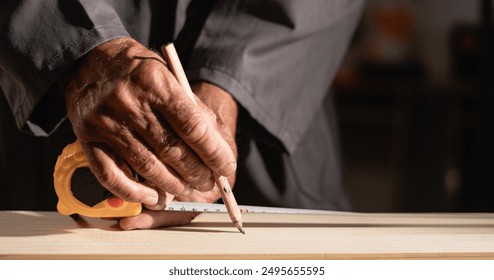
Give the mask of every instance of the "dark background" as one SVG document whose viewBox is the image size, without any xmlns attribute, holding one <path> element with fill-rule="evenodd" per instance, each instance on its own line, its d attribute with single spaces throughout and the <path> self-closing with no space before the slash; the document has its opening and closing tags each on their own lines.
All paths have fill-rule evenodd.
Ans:
<svg viewBox="0 0 494 280">
<path fill-rule="evenodd" d="M 337 105 L 339 126 L 341 133 L 346 184 L 356 211 L 370 212 L 473 211 L 494 211 L 494 37 L 492 1 L 438 0 L 370 0 L 352 44 L 334 84 L 334 97 Z M 55 210 L 56 200 L 52 179 L 53 167 L 57 156 L 66 144 L 75 139 L 67 122 L 50 138 L 34 138 L 17 131 L 12 117 L 3 97 L 0 97 L 0 209 L 22 209 Z"/>
<path fill-rule="evenodd" d="M 494 207 L 494 87 L 494 54 L 492 17 L 493 13 L 492 1 L 435 0 L 409 1 L 368 1 L 366 12 L 352 46 L 335 82 L 335 94 L 338 106 L 346 172 L 346 180 L 357 211 L 492 211 Z"/>
</svg>

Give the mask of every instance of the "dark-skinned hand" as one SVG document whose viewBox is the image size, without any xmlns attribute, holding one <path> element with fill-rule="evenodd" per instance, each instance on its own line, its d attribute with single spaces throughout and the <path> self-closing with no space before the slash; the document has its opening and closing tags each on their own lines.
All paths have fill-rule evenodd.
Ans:
<svg viewBox="0 0 494 280">
<path fill-rule="evenodd" d="M 237 149 L 235 141 L 235 136 L 238 108 L 236 103 L 232 96 L 220 88 L 212 84 L 206 83 L 198 83 L 192 86 L 192 90 L 202 102 L 200 106 L 205 106 L 210 109 L 210 112 L 214 113 L 213 119 L 215 119 L 219 130 L 224 139 L 230 146 L 237 157 Z M 135 217 L 124 218 L 120 220 L 120 226 L 124 229 L 149 228 L 183 225 L 190 223 L 199 213 L 187 212 L 175 212 L 144 210 L 141 214 Z M 189 201 L 211 203 L 216 201 L 221 198 L 220 193 L 217 188 L 214 188 L 206 192 L 193 192 L 192 195 L 184 197 L 180 196 L 174 197 L 168 194 L 167 197 L 169 202 L 173 199 L 180 201 Z M 235 181 L 235 176 L 233 175 L 228 177 L 230 185 L 233 186 Z"/>
<path fill-rule="evenodd" d="M 115 195 L 127 201 L 144 203 L 146 209 L 139 216 L 120 220 L 120 226 L 125 229 L 167 226 L 189 223 L 196 214 L 186 213 L 169 213 L 161 211 L 174 196 L 177 200 L 211 202 L 220 198 L 215 186 L 211 170 L 223 176 L 228 176 L 232 184 L 236 167 L 236 147 L 234 142 L 237 108 L 234 100 L 230 95 L 212 84 L 200 83 L 194 85 L 198 106 L 190 100 L 166 66 L 161 57 L 130 38 L 118 38 L 105 43 L 90 51 L 63 83 L 68 115 L 74 131 L 88 158 L 91 170 L 101 184 Z M 123 161 L 138 174 L 141 180 L 137 181 L 121 168 Z"/>
</svg>

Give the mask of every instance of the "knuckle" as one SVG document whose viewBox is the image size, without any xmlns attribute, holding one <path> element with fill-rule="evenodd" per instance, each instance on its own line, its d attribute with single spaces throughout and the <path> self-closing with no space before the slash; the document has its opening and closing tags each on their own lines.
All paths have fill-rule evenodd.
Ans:
<svg viewBox="0 0 494 280">
<path fill-rule="evenodd" d="M 179 138 L 173 135 L 169 135 L 161 141 L 158 155 L 161 159 L 166 160 L 173 160 L 177 158 L 182 158 L 183 156 L 183 148 L 181 148 L 181 146 Z"/>
<path fill-rule="evenodd" d="M 184 163 L 188 161 L 188 154 L 184 146 L 178 146 L 176 147 L 172 147 L 170 150 L 169 148 L 167 162 L 168 163 L 173 166 L 180 166 L 184 164 Z"/>
<path fill-rule="evenodd" d="M 204 165 L 202 164 L 196 164 L 195 166 L 191 167 L 190 168 L 184 178 L 187 181 L 193 184 L 197 185 L 201 185 L 208 181 L 209 181 L 212 176 L 211 170 Z"/>
<path fill-rule="evenodd" d="M 207 114 L 209 118 L 214 122 L 212 123 L 216 123 L 218 119 L 217 115 L 211 110 L 208 107 L 207 109 Z"/>
<path fill-rule="evenodd" d="M 208 178 L 208 179 L 204 181 L 199 185 L 197 185 L 197 189 L 203 192 L 205 191 L 209 191 L 213 189 L 215 185 L 214 179 L 211 177 Z"/>
<path fill-rule="evenodd" d="M 181 143 L 177 143 L 177 146 L 169 147 L 168 149 L 160 151 L 160 158 L 168 165 L 173 167 L 181 176 L 186 182 L 190 183 L 195 185 L 204 183 L 207 180 L 212 176 L 210 169 L 198 158 L 191 152 Z"/>
<path fill-rule="evenodd" d="M 191 144 L 195 144 L 200 145 L 205 142 L 206 142 L 208 137 L 209 137 L 210 131 L 209 127 L 199 112 L 193 114 L 184 125 L 184 130 L 188 139 Z"/>
<path fill-rule="evenodd" d="M 225 161 L 226 162 L 223 149 L 223 145 L 218 144 L 217 142 L 213 147 L 204 151 L 205 158 L 206 158 L 210 166 L 211 164 L 213 168 L 217 168 L 221 167 L 218 165 L 223 165 Z"/>
<path fill-rule="evenodd" d="M 161 170 L 159 162 L 154 158 L 150 158 L 147 160 L 140 160 L 136 165 L 136 169 L 138 173 L 145 177 L 149 179 L 153 179 L 157 178 L 160 174 L 160 170 Z"/>
<path fill-rule="evenodd" d="M 172 194 L 175 195 L 181 195 L 187 188 L 180 180 L 176 179 L 169 178 L 164 184 L 164 188 L 167 192 Z"/>
</svg>

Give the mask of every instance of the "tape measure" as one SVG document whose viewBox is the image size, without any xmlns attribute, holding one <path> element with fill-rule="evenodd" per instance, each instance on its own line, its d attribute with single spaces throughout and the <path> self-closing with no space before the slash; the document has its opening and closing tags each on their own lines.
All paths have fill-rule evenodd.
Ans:
<svg viewBox="0 0 494 280">
<path fill-rule="evenodd" d="M 66 146 L 57 160 L 54 171 L 54 187 L 59 200 L 57 206 L 58 212 L 64 215 L 78 214 L 89 217 L 122 217 L 135 216 L 142 212 L 142 207 L 140 203 L 127 202 L 113 195 L 100 184 L 92 173 L 89 168 L 89 163 L 80 143 L 77 141 Z M 128 168 L 123 165 L 122 168 Z"/>
<path fill-rule="evenodd" d="M 269 207 L 260 206 L 240 205 L 239 206 L 241 213 L 252 213 L 275 214 L 302 214 L 307 215 L 318 214 L 322 214 L 339 213 L 335 211 L 303 209 L 293 208 Z M 194 212 L 217 213 L 227 213 L 226 205 L 220 204 L 204 203 L 190 202 L 186 202 L 172 201 L 163 211 L 181 211 Z"/>
<path fill-rule="evenodd" d="M 113 195 L 100 184 L 92 173 L 89 168 L 89 163 L 80 143 L 77 141 L 66 146 L 57 160 L 54 172 L 54 182 L 55 190 L 59 200 L 57 206 L 58 212 L 64 215 L 78 214 L 83 216 L 92 217 L 126 217 L 135 216 L 141 213 L 143 206 L 139 203 L 134 203 L 125 201 Z M 163 210 L 168 211 L 207 212 L 213 213 L 227 213 L 226 207 L 222 204 L 183 202 L 174 201 Z M 239 205 L 240 211 L 244 213 L 296 214 L 327 214 L 333 211 L 288 208 L 268 207 Z M 126 165 L 121 168 L 128 168 Z"/>
</svg>

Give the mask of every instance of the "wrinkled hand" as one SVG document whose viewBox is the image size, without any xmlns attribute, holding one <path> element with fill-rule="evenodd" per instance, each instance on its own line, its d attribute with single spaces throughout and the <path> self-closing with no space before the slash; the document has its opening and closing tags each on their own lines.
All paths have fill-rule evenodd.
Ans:
<svg viewBox="0 0 494 280">
<path fill-rule="evenodd" d="M 184 199 L 202 196 L 193 190 L 208 191 L 213 188 L 214 182 L 211 169 L 224 176 L 231 176 L 236 170 L 236 157 L 229 144 L 223 139 L 213 113 L 204 105 L 197 106 L 192 102 L 166 67 L 161 57 L 130 38 L 118 38 L 100 45 L 87 54 L 67 80 L 64 90 L 68 114 L 75 133 L 86 153 L 92 171 L 100 183 L 114 194 L 127 201 L 144 203 L 147 208 L 161 210 L 173 196 Z M 143 180 L 136 182 L 120 168 L 122 162 L 126 162 Z"/>
<path fill-rule="evenodd" d="M 207 83 L 199 83 L 192 86 L 192 88 L 197 97 L 202 101 L 201 106 L 207 106 L 214 115 L 212 118 L 216 120 L 218 129 L 225 140 L 230 146 L 237 157 L 237 149 L 235 141 L 235 135 L 238 111 L 237 104 L 231 96 L 220 88 L 214 85 Z M 198 214 L 193 212 L 173 212 L 144 210 L 141 214 L 135 217 L 126 218 L 120 219 L 120 226 L 124 229 L 151 228 L 189 224 Z M 216 187 L 207 192 L 194 192 L 191 196 L 185 197 L 177 196 L 175 199 L 179 201 L 190 201 L 211 203 L 216 201 L 222 197 Z M 235 175 L 228 176 L 229 184 L 233 187 L 235 180 Z M 174 197 L 170 195 L 166 197 L 171 201 Z"/>
</svg>

